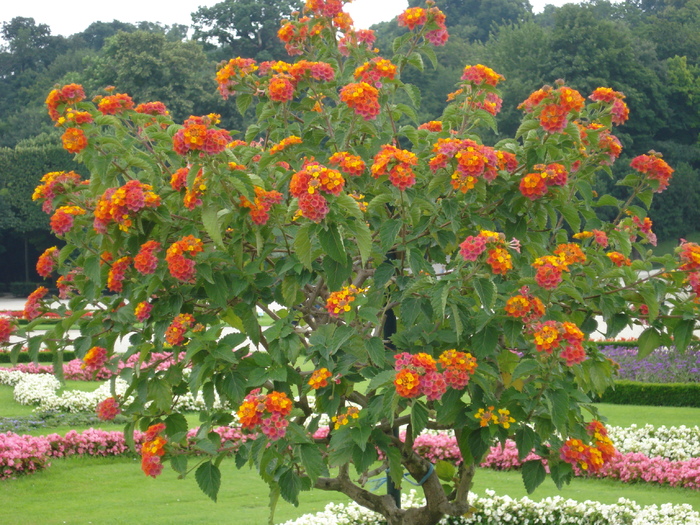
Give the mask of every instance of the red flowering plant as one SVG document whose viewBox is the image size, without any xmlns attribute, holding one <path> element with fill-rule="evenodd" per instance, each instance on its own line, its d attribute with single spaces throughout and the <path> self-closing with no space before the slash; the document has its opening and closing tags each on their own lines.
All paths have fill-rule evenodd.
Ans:
<svg viewBox="0 0 700 525">
<path fill-rule="evenodd" d="M 538 459 L 524 461 L 522 473 L 529 491 L 549 475 L 561 486 L 584 459 L 597 469 L 612 454 L 603 429 L 585 426 L 592 395 L 612 385 L 613 366 L 588 338 L 599 329 L 611 338 L 633 323 L 645 327 L 639 341 L 641 355 L 664 343 L 685 348 L 695 327 L 700 289 L 700 246 L 685 241 L 673 256 L 653 257 L 646 247 L 654 238 L 647 212 L 654 194 L 672 183 L 672 170 L 656 151 L 636 157 L 621 184 L 630 188 L 626 202 L 591 190 L 598 175 L 608 176 L 622 148 L 612 129 L 629 118 L 623 94 L 601 87 L 588 97 L 562 82 L 538 90 L 522 103 L 523 121 L 515 137 L 485 145 L 480 131 L 495 127 L 503 76 L 482 64 L 467 66 L 439 121 L 415 122 L 420 91 L 402 80 L 405 70 L 436 59 L 432 48 L 448 39 L 444 16 L 434 4 L 409 9 L 398 19 L 405 32 L 395 43 L 393 56 L 377 56 L 372 31 L 355 31 L 341 0 L 308 0 L 306 9 L 279 29 L 291 61 L 259 62 L 238 57 L 222 65 L 216 76 L 220 93 L 243 111 L 255 103 L 257 121 L 237 136 L 220 127 L 218 114 L 193 116 L 176 123 L 161 102 L 133 101 L 124 93 L 87 101 L 79 85 L 55 89 L 47 101 L 51 118 L 68 129 L 64 142 L 91 174 L 85 182 L 73 173 L 49 173 L 34 193 L 66 247 L 48 250 L 38 263 L 43 276 L 59 278 L 66 303 L 54 303 L 44 287 L 33 294 L 25 309 L 26 328 L 7 318 L 0 319 L 0 343 L 37 352 L 42 341 L 56 351 L 69 343 L 88 366 L 118 367 L 134 355 L 144 366 L 119 372 L 130 386 L 106 412 L 118 410 L 131 421 L 126 431 L 154 429 L 142 453 L 145 472 L 156 477 L 166 462 L 183 475 L 194 468 L 200 487 L 215 500 L 221 480 L 218 466 L 223 457 L 233 453 L 239 466 L 250 462 L 276 493 L 293 503 L 307 489 L 337 490 L 383 515 L 389 524 L 434 524 L 444 515 L 464 515 L 477 466 L 495 441 L 514 440 L 522 460 L 534 449 Z M 453 429 L 463 460 L 447 477 L 412 449 L 415 438 L 425 429 Z M 400 486 L 405 471 L 421 483 L 427 505 L 406 511 L 364 485 L 371 472 L 385 472 Z M 187 422 L 173 401 L 186 393 L 201 394 L 205 403 L 193 458 L 186 454 Z M 234 450 L 212 430 L 235 420 L 251 438 Z M 67 317 L 45 335 L 29 335 L 40 314 L 53 306 Z M 598 207 L 617 208 L 617 217 L 606 223 L 595 214 Z M 149 365 L 152 354 L 172 356 L 170 368 Z M 118 337 L 129 341 L 126 354 L 114 353 Z M 256 310 L 266 311 L 273 324 L 262 328 Z M 79 329 L 82 335 L 68 342 L 68 328 Z"/>
</svg>

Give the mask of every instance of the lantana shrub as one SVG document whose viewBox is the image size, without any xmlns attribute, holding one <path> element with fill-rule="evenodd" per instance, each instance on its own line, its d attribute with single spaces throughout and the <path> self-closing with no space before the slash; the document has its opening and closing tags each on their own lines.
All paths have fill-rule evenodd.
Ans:
<svg viewBox="0 0 700 525">
<path fill-rule="evenodd" d="M 151 455 L 184 475 L 194 468 L 199 486 L 215 500 L 220 484 L 220 438 L 209 430 L 232 420 L 231 412 L 215 405 L 217 396 L 248 418 L 250 433 L 266 429 L 235 452 L 238 465 L 252 464 L 276 494 L 296 504 L 300 492 L 313 488 L 341 492 L 384 516 L 389 524 L 429 524 L 467 512 L 476 467 L 494 442 L 513 438 L 523 459 L 534 448 L 559 486 L 572 478 L 574 464 L 600 468 L 611 455 L 611 445 L 587 431 L 583 411 L 590 411 L 591 394 L 611 386 L 613 365 L 588 339 L 602 317 L 610 338 L 632 323 L 646 324 L 639 341 L 641 355 L 673 340 L 680 351 L 687 346 L 695 326 L 700 278 L 700 246 L 684 241 L 675 254 L 654 258 L 646 247 L 656 242 L 647 213 L 654 194 L 669 185 L 674 171 L 656 151 L 635 157 L 621 185 L 630 189 L 625 201 L 593 191 L 597 176 L 609 177 L 622 148 L 612 129 L 629 118 L 623 94 L 605 86 L 584 95 L 560 81 L 537 90 L 522 103 L 523 121 L 515 136 L 487 145 L 480 137 L 493 135 L 502 101 L 497 86 L 506 79 L 483 64 L 467 65 L 439 121 L 415 122 L 420 90 L 402 80 L 405 70 L 436 62 L 434 47 L 448 40 L 444 14 L 432 3 L 406 10 L 398 19 L 405 32 L 393 44 L 391 57 L 377 55 L 372 31 L 355 31 L 341 0 L 308 0 L 302 13 L 282 25 L 279 34 L 293 61 L 260 62 L 238 56 L 223 64 L 216 75 L 220 93 L 244 112 L 254 109 L 256 121 L 240 134 L 221 129 L 218 114 L 200 115 L 175 123 L 161 103 L 138 103 L 112 89 L 90 102 L 79 85 L 58 86 L 46 99 L 50 116 L 64 132 L 63 143 L 91 173 L 85 181 L 74 173 L 48 173 L 34 193 L 66 247 L 45 254 L 40 270 L 60 277 L 63 321 L 44 335 L 30 334 L 51 297 L 40 287 L 27 301 L 25 326 L 3 320 L 0 337 L 38 352 L 42 342 L 55 351 L 71 343 L 91 367 L 102 361 L 116 371 L 118 361 L 135 356 L 145 362 L 168 344 L 182 351 L 173 366 L 124 369 L 119 376 L 129 384 L 118 409 L 133 421 L 125 430 L 159 428 Z M 464 462 L 440 472 L 413 450 L 413 439 L 425 429 L 453 429 Z M 387 471 L 393 483 L 400 486 L 405 470 L 422 485 L 426 505 L 404 510 L 390 497 L 372 493 L 365 484 L 369 476 Z M 205 403 L 197 448 L 210 454 L 193 460 L 172 453 L 186 437 L 187 425 L 175 402 L 186 393 L 201 393 Z M 541 459 L 524 462 L 524 484 L 532 491 L 548 475 Z M 335 423 L 326 437 L 313 437 L 322 414 Z M 114 353 L 115 340 L 127 336 L 131 346 L 123 356 Z M 618 211 L 608 223 L 595 214 L 602 205 Z M 259 325 L 256 307 L 274 320 L 265 331 Z M 82 334 L 70 343 L 64 333 L 73 326 Z M 397 436 L 400 426 L 409 425 L 405 442 Z M 157 475 L 154 459 L 145 470 Z"/>
</svg>

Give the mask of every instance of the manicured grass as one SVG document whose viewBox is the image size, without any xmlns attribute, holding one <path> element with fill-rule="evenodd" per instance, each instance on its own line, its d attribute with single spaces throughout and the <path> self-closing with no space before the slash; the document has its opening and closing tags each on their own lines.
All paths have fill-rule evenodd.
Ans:
<svg viewBox="0 0 700 525">
<path fill-rule="evenodd" d="M 13 386 L 0 385 L 0 417 L 8 417 L 28 415 L 33 414 L 33 407 L 20 405 L 14 401 L 13 392 Z"/>
</svg>

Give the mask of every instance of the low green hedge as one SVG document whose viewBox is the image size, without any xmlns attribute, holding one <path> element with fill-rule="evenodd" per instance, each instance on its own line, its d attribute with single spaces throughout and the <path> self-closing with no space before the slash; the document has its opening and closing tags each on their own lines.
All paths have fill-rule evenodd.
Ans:
<svg viewBox="0 0 700 525">
<path fill-rule="evenodd" d="M 53 352 L 39 352 L 38 361 L 41 363 L 53 363 Z M 64 363 L 77 358 L 74 351 L 63 351 L 63 359 Z M 11 360 L 9 352 L 0 352 L 0 364 L 10 364 Z M 29 363 L 31 360 L 27 352 L 20 352 L 17 361 L 19 363 Z"/>
<path fill-rule="evenodd" d="M 636 405 L 682 407 L 700 407 L 700 383 L 675 383 L 661 384 L 647 383 L 625 380 L 615 381 L 615 389 L 608 389 L 597 401 L 605 403 L 628 405 Z"/>
</svg>

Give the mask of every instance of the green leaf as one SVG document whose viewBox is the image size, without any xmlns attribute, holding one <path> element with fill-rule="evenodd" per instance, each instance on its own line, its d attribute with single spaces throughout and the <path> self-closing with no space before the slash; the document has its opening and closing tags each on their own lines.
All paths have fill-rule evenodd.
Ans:
<svg viewBox="0 0 700 525">
<path fill-rule="evenodd" d="M 456 469 L 454 465 L 444 460 L 439 460 L 435 465 L 435 471 L 439 478 L 444 481 L 451 482 L 456 474 Z"/>
<path fill-rule="evenodd" d="M 420 89 L 416 86 L 411 84 L 403 84 L 403 88 L 411 101 L 416 108 L 420 107 L 421 101 L 421 93 Z"/>
<path fill-rule="evenodd" d="M 471 284 L 472 284 L 483 306 L 489 310 L 493 308 L 495 304 L 496 293 L 497 293 L 496 287 L 492 280 L 488 279 L 474 279 Z"/>
<path fill-rule="evenodd" d="M 202 219 L 203 225 L 207 233 L 212 240 L 220 249 L 225 250 L 226 248 L 223 242 L 219 222 L 219 217 L 217 209 L 214 205 L 209 205 L 202 208 Z"/>
<path fill-rule="evenodd" d="M 186 455 L 176 455 L 171 458 L 170 461 L 171 466 L 176 472 L 180 474 L 180 477 L 184 477 L 187 473 L 187 469 L 188 459 Z"/>
<path fill-rule="evenodd" d="M 312 246 L 310 238 L 310 230 L 313 225 L 311 224 L 305 224 L 298 229 L 294 241 L 294 246 L 295 252 L 300 261 L 309 271 L 312 267 L 313 256 L 312 251 Z"/>
<path fill-rule="evenodd" d="M 244 115 L 246 111 L 249 107 L 252 102 L 253 98 L 251 94 L 247 93 L 241 93 L 236 96 L 236 105 L 238 110 L 241 115 Z"/>
<path fill-rule="evenodd" d="M 578 210 L 572 206 L 566 205 L 559 210 L 562 214 L 569 225 L 574 232 L 580 231 L 581 223 L 581 219 Z"/>
<path fill-rule="evenodd" d="M 652 353 L 655 349 L 659 347 L 661 340 L 661 336 L 657 329 L 649 327 L 638 337 L 638 348 L 637 359 L 642 359 Z"/>
<path fill-rule="evenodd" d="M 530 426 L 524 426 L 515 433 L 515 440 L 517 447 L 519 460 L 523 460 L 533 449 L 537 441 L 537 434 Z"/>
<path fill-rule="evenodd" d="M 373 337 L 365 341 L 365 346 L 368 352 L 369 356 L 371 360 L 375 365 L 379 367 L 383 367 L 386 362 L 386 351 L 382 339 L 378 337 Z"/>
<path fill-rule="evenodd" d="M 395 377 L 396 373 L 394 370 L 385 370 L 374 376 L 370 381 L 367 391 L 369 393 L 379 388 L 379 387 L 391 384 Z"/>
<path fill-rule="evenodd" d="M 425 428 L 427 424 L 429 415 L 427 407 L 420 401 L 416 401 L 413 405 L 410 416 L 411 418 L 412 434 L 414 438 L 420 434 Z"/>
<path fill-rule="evenodd" d="M 344 263 L 340 263 L 330 257 L 325 257 L 322 264 L 324 269 L 327 284 L 330 291 L 336 291 L 341 289 L 352 273 L 353 265 L 352 260 L 349 256 Z"/>
<path fill-rule="evenodd" d="M 153 401 L 158 410 L 163 411 L 167 411 L 170 407 L 172 403 L 172 393 L 170 385 L 163 379 L 154 378 L 148 384 L 148 399 Z"/>
<path fill-rule="evenodd" d="M 337 226 L 333 224 L 326 230 L 321 230 L 319 233 L 319 240 L 322 247 L 326 254 L 341 264 L 345 264 L 347 259 L 347 253 L 346 255 L 344 244 L 339 232 Z"/>
<path fill-rule="evenodd" d="M 302 444 L 299 449 L 301 459 L 301 463 L 310 479 L 314 482 L 321 476 L 328 476 L 328 470 L 323 460 L 323 457 L 317 446 L 312 444 Z"/>
<path fill-rule="evenodd" d="M 364 220 L 362 211 L 359 207 L 357 201 L 350 196 L 346 194 L 342 194 L 334 199 L 334 203 L 348 215 L 354 217 L 359 220 Z"/>
<path fill-rule="evenodd" d="M 487 357 L 492 355 L 497 346 L 499 331 L 491 326 L 487 326 L 472 337 L 472 347 L 475 351 L 476 357 L 479 358 Z"/>
<path fill-rule="evenodd" d="M 524 484 L 528 494 L 532 494 L 536 489 L 544 480 L 546 477 L 546 471 L 541 461 L 539 460 L 534 460 L 523 463 L 522 468 L 522 476 Z"/>
<path fill-rule="evenodd" d="M 96 255 L 94 256 L 86 257 L 84 264 L 84 273 L 88 279 L 97 285 L 101 285 L 101 276 L 100 257 Z"/>
<path fill-rule="evenodd" d="M 421 50 L 428 58 L 431 62 L 432 65 L 434 69 L 437 69 L 438 65 L 438 59 L 436 54 L 434 50 L 431 46 L 426 46 L 421 49 Z"/>
<path fill-rule="evenodd" d="M 384 451 L 388 459 L 390 476 L 397 488 L 401 488 L 401 483 L 403 479 L 403 467 L 401 461 L 401 453 L 399 449 L 394 447 L 391 447 Z"/>
<path fill-rule="evenodd" d="M 424 65 L 422 57 L 419 52 L 415 51 L 408 57 L 408 63 L 412 65 L 422 72 L 424 69 Z"/>
<path fill-rule="evenodd" d="M 550 391 L 546 394 L 550 401 L 551 405 L 551 411 L 552 420 L 555 426 L 563 436 L 567 434 L 567 425 L 569 410 L 569 397 L 565 390 L 560 389 Z"/>
<path fill-rule="evenodd" d="M 186 435 L 188 428 L 188 424 L 185 416 L 181 414 L 175 413 L 168 416 L 165 421 L 166 425 L 166 431 L 169 436 L 173 436 L 179 434 Z"/>
<path fill-rule="evenodd" d="M 380 227 L 379 231 L 380 245 L 383 252 L 387 252 L 394 244 L 397 236 L 403 224 L 402 219 L 390 219 L 383 222 Z"/>
<path fill-rule="evenodd" d="M 694 320 L 681 320 L 675 328 L 673 332 L 675 348 L 679 352 L 684 352 L 692 339 L 695 322 Z"/>
<path fill-rule="evenodd" d="M 195 473 L 195 478 L 202 492 L 216 502 L 221 482 L 221 477 L 220 470 L 211 461 L 207 461 L 200 466 Z"/>
<path fill-rule="evenodd" d="M 351 221 L 346 224 L 347 229 L 351 231 L 354 235 L 363 265 L 365 265 L 369 259 L 372 247 L 372 235 L 367 225 L 363 219 L 358 221 Z"/>
<path fill-rule="evenodd" d="M 383 288 L 395 273 L 396 269 L 393 264 L 385 262 L 379 265 L 379 267 L 375 270 L 373 278 L 375 286 L 379 289 Z"/>
</svg>

